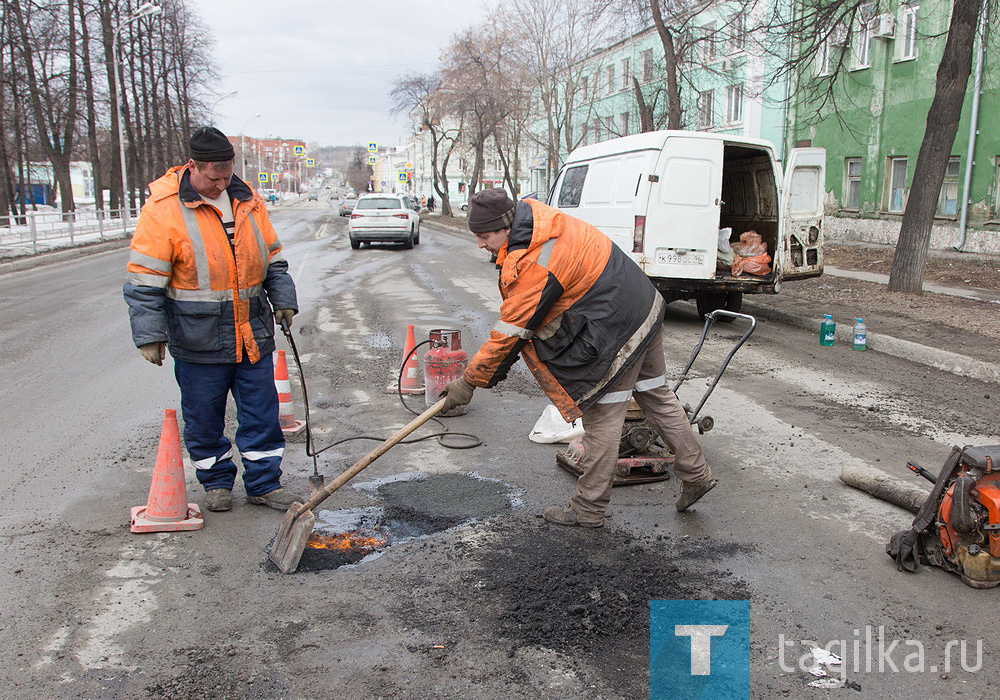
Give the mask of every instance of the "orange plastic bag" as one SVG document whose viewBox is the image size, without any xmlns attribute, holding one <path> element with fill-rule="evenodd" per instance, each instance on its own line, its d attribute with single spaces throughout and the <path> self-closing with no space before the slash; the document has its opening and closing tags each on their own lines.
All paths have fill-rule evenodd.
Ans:
<svg viewBox="0 0 1000 700">
<path fill-rule="evenodd" d="M 734 258 L 731 270 L 734 276 L 738 276 L 744 273 L 761 276 L 771 274 L 771 256 L 767 254 L 767 246 L 762 240 L 759 234 L 752 230 L 740 233 L 740 241 L 732 243 L 732 249 L 734 253 Z"/>
</svg>

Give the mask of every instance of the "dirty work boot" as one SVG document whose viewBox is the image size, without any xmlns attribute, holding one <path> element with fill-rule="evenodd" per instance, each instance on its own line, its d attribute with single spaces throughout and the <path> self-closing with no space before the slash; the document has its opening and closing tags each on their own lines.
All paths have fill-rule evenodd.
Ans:
<svg viewBox="0 0 1000 700">
<path fill-rule="evenodd" d="M 676 503 L 676 508 L 678 512 L 683 512 L 693 505 L 717 485 L 718 481 L 715 479 L 711 479 L 700 484 L 696 484 L 689 482 L 683 482 L 683 488 L 682 493 Z"/>
<path fill-rule="evenodd" d="M 215 512 L 231 511 L 233 502 L 231 490 L 222 488 L 208 490 L 206 493 L 205 503 L 207 510 Z"/>
<path fill-rule="evenodd" d="M 554 506 L 546 508 L 543 512 L 543 516 L 544 520 L 550 523 L 567 526 L 574 526 L 588 528 L 598 528 L 604 526 L 604 518 L 585 520 L 581 520 L 568 504 L 565 506 Z"/>
<path fill-rule="evenodd" d="M 247 496 L 248 503 L 267 506 L 276 509 L 284 511 L 288 509 L 292 504 L 305 502 L 303 498 L 280 487 L 269 493 L 257 496 Z"/>
</svg>

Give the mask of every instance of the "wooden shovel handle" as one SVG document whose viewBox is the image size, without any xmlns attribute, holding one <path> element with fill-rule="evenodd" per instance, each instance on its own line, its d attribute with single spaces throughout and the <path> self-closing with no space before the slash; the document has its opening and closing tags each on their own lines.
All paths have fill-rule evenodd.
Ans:
<svg viewBox="0 0 1000 700">
<path fill-rule="evenodd" d="M 442 410 L 446 399 L 442 398 L 381 444 L 340 475 L 307 501 L 300 510 L 300 513 L 312 510 L 378 458 Z"/>
</svg>

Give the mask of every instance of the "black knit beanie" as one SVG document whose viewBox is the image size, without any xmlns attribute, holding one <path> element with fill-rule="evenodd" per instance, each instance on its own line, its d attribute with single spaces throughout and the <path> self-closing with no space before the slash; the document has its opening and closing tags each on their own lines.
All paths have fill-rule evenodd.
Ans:
<svg viewBox="0 0 1000 700">
<path fill-rule="evenodd" d="M 513 220 L 515 204 L 508 196 L 505 190 L 501 188 L 489 188 L 476 193 L 471 199 L 469 204 L 468 227 L 472 233 L 485 233 L 510 228 Z"/>
<path fill-rule="evenodd" d="M 189 146 L 190 156 L 193 160 L 203 162 L 220 162 L 233 160 L 235 156 L 234 148 L 226 136 L 219 130 L 210 126 L 205 126 L 196 130 L 189 140 Z"/>
</svg>

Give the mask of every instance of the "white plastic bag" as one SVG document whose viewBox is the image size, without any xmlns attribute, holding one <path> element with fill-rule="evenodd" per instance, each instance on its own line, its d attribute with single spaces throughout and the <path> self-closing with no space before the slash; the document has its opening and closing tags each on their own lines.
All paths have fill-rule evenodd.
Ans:
<svg viewBox="0 0 1000 700">
<path fill-rule="evenodd" d="M 734 255 L 730 240 L 732 233 L 732 227 L 720 228 L 718 234 L 718 245 L 717 262 L 719 266 L 729 267 L 733 264 Z"/>
<path fill-rule="evenodd" d="M 529 435 L 529 440 L 537 443 L 546 444 L 561 442 L 569 442 L 573 439 L 585 435 L 582 420 L 578 419 L 570 423 L 565 421 L 553 405 L 547 405 Z"/>
</svg>

